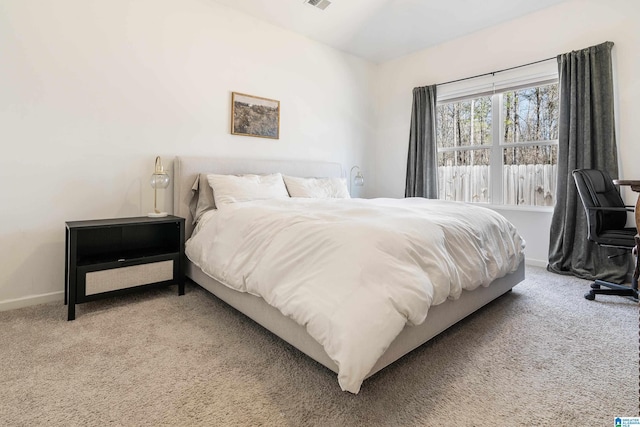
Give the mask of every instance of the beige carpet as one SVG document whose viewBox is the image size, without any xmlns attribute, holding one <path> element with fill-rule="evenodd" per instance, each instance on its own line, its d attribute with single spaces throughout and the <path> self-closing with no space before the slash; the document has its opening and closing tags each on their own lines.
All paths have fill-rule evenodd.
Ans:
<svg viewBox="0 0 640 427">
<path fill-rule="evenodd" d="M 622 297 L 600 297 L 593 303 L 582 298 L 590 282 L 547 273 L 544 269 L 528 267 L 526 280 L 511 292 L 366 381 L 359 396 L 341 392 L 334 374 L 194 285 L 188 286 L 186 296 L 178 297 L 174 287 L 77 306 L 78 319 L 67 323 L 63 304 L 49 304 L 0 313 L 0 426 L 94 426 L 223 425 L 415 426 L 612 426 L 615 416 L 638 416 L 638 304 Z"/>
</svg>

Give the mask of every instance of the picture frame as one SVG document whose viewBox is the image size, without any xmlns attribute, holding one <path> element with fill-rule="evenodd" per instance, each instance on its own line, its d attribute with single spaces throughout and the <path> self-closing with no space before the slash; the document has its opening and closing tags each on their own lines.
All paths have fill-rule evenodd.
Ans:
<svg viewBox="0 0 640 427">
<path fill-rule="evenodd" d="M 280 101 L 236 92 L 232 92 L 231 109 L 231 134 L 235 135 L 259 137 L 264 138 L 279 139 L 280 111 Z"/>
</svg>

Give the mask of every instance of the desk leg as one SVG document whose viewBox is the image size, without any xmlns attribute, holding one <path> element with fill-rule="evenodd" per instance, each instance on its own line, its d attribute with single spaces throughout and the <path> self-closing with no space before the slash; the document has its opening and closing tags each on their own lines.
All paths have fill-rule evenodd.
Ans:
<svg viewBox="0 0 640 427">
<path fill-rule="evenodd" d="M 638 281 L 640 274 L 640 255 L 638 252 L 640 249 L 640 235 L 637 234 L 635 237 L 635 241 L 636 245 L 634 249 L 635 261 L 635 268 L 632 280 L 632 288 L 636 290 L 636 297 L 637 299 Z M 640 233 L 640 192 L 636 203 L 635 214 L 635 219 L 637 232 Z M 632 187 L 633 191 L 637 191 L 637 188 Z"/>
<path fill-rule="evenodd" d="M 635 241 L 636 245 L 633 251 L 635 258 L 635 268 L 632 280 L 632 288 L 638 291 L 638 280 L 640 276 L 640 259 L 638 251 L 640 248 L 640 235 L 635 235 Z"/>
<path fill-rule="evenodd" d="M 639 233 L 640 233 L 640 193 L 639 195 L 636 203 L 635 214 L 635 219 L 636 227 Z"/>
</svg>

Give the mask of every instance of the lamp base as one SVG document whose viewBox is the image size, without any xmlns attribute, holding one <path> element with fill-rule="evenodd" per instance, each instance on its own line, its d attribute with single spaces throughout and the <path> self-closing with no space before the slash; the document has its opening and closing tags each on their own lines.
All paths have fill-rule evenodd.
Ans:
<svg viewBox="0 0 640 427">
<path fill-rule="evenodd" d="M 169 214 L 166 212 L 152 212 L 147 214 L 148 217 L 158 218 L 161 217 L 165 217 Z"/>
</svg>

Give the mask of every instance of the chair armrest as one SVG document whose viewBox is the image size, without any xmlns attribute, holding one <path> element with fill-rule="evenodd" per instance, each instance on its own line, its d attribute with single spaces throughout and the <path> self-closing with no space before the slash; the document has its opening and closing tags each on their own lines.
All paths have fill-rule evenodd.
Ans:
<svg viewBox="0 0 640 427">
<path fill-rule="evenodd" d="M 592 210 L 611 211 L 622 211 L 633 212 L 636 210 L 625 207 L 587 207 L 588 210 Z"/>
</svg>

